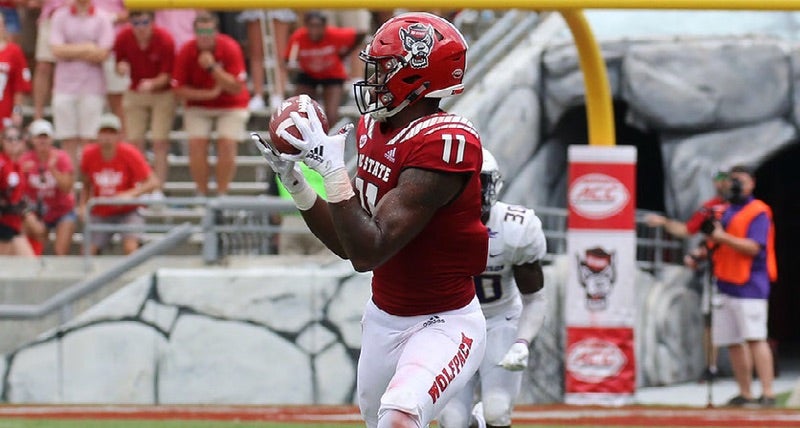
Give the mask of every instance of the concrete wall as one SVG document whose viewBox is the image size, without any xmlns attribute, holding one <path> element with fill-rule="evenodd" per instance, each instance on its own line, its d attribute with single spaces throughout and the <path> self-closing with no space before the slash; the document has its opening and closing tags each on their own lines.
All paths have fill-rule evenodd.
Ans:
<svg viewBox="0 0 800 428">
<path fill-rule="evenodd" d="M 166 404 L 185 403 L 228 404 L 341 404 L 354 402 L 356 365 L 361 342 L 360 321 L 363 307 L 370 294 L 370 274 L 356 274 L 345 261 L 324 265 L 301 262 L 255 268 L 159 269 L 155 275 L 141 276 L 58 330 L 51 331 L 0 358 L 1 398 L 10 403 L 95 403 Z M 679 268 L 667 271 L 662 282 L 640 271 L 637 275 L 637 297 L 641 308 L 637 322 L 637 347 L 640 385 L 667 384 L 696 376 L 701 369 L 699 299 L 687 286 L 686 272 Z M 566 278 L 567 260 L 563 256 L 545 268 L 547 294 L 551 303 L 545 328 L 533 345 L 531 367 L 526 377 L 520 402 L 559 402 L 563 393 L 563 323 L 561 299 Z M 697 343 L 695 348 L 686 349 L 688 343 Z"/>
</svg>

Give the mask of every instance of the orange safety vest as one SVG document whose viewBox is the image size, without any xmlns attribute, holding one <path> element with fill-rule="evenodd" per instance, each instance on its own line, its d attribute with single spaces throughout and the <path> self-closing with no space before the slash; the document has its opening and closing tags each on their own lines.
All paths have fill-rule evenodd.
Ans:
<svg viewBox="0 0 800 428">
<path fill-rule="evenodd" d="M 753 199 L 731 218 L 726 230 L 730 235 L 740 238 L 746 238 L 748 229 L 753 219 L 761 213 L 766 213 L 770 223 L 768 231 L 766 250 L 766 266 L 770 281 L 774 282 L 777 278 L 777 267 L 774 248 L 774 227 L 772 223 L 772 212 L 769 206 L 757 199 Z M 726 245 L 719 245 L 713 255 L 714 273 L 717 278 L 723 281 L 738 285 L 745 285 L 750 277 L 754 257 L 741 253 Z"/>
</svg>

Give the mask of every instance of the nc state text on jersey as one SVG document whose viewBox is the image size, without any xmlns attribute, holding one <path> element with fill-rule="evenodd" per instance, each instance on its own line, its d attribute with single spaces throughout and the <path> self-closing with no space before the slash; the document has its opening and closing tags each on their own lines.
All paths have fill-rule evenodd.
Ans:
<svg viewBox="0 0 800 428">
<path fill-rule="evenodd" d="M 358 167 L 365 172 L 378 178 L 385 182 L 388 182 L 391 172 L 391 168 L 380 162 L 363 154 L 358 154 Z"/>
</svg>

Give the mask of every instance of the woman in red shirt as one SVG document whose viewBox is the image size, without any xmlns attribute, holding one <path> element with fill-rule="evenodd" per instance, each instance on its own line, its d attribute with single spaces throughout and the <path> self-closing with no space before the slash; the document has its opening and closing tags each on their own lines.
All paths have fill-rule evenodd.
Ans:
<svg viewBox="0 0 800 428">
<path fill-rule="evenodd" d="M 328 26 L 326 16 L 318 11 L 310 11 L 304 15 L 304 26 L 295 31 L 289 39 L 289 48 L 285 54 L 290 77 L 295 86 L 295 95 L 306 94 L 319 100 L 318 89 L 322 90 L 322 104 L 329 122 L 332 126 L 338 122 L 338 109 L 341 104 L 345 82 L 348 76 L 344 61 L 355 48 L 359 47 L 365 35 L 352 28 L 341 28 Z"/>
</svg>

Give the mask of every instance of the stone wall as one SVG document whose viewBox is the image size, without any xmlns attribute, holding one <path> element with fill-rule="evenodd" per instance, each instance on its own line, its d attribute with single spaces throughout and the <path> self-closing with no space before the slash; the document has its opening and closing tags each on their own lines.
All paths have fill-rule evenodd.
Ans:
<svg viewBox="0 0 800 428">
<path fill-rule="evenodd" d="M 354 402 L 356 365 L 360 346 L 360 321 L 363 307 L 370 294 L 370 275 L 354 273 L 347 262 L 324 266 L 305 264 L 249 269 L 161 269 L 152 275 L 142 276 L 58 330 L 48 332 L 0 359 L 0 397 L 8 403 L 238 404 L 345 404 Z M 640 306 L 636 345 L 640 385 L 665 384 L 692 378 L 701 370 L 699 302 L 695 292 L 686 287 L 688 273 L 678 268 L 666 271 L 662 282 L 640 271 L 637 275 L 637 298 Z M 563 350 L 564 330 L 561 301 L 567 274 L 567 259 L 559 256 L 554 263 L 545 267 L 546 290 L 550 304 L 545 327 L 533 345 L 530 364 L 520 402 L 560 402 L 563 394 Z"/>
</svg>

